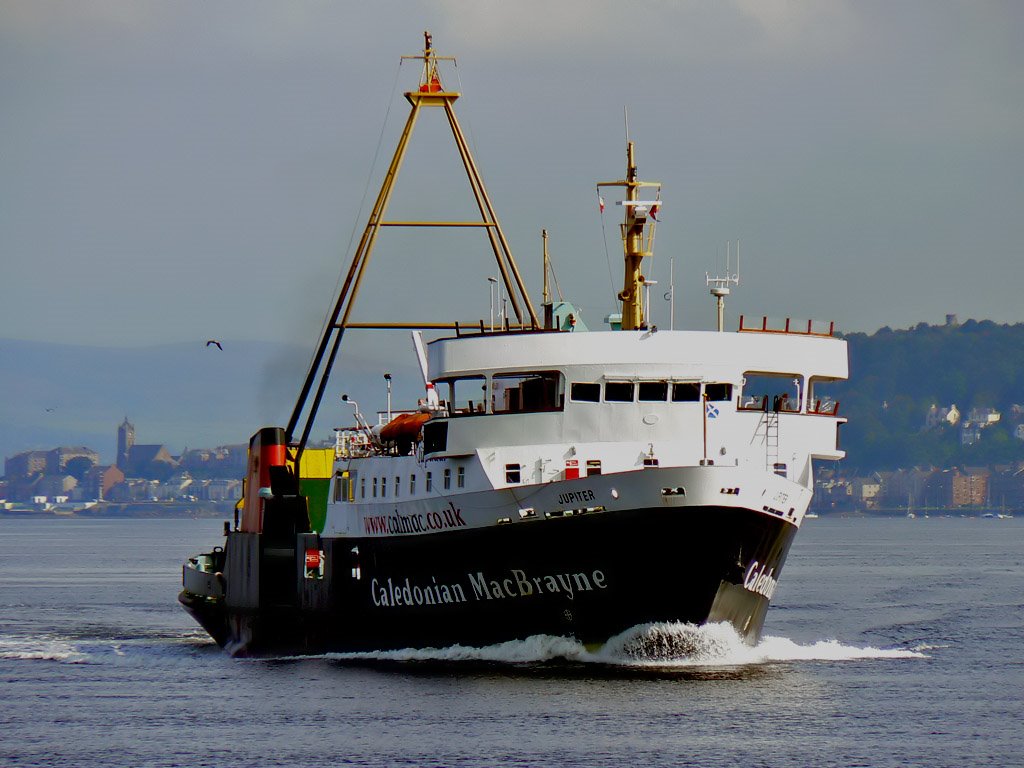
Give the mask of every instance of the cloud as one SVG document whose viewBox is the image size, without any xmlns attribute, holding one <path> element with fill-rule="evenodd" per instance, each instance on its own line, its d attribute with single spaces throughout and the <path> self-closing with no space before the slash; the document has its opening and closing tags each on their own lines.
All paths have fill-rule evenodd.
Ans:
<svg viewBox="0 0 1024 768">
<path fill-rule="evenodd" d="M 434 33 L 439 52 L 465 54 L 486 52 L 489 57 L 516 58 L 528 68 L 528 60 L 629 61 L 643 77 L 642 65 L 660 62 L 728 61 L 833 56 L 850 46 L 862 25 L 846 0 L 730 0 L 710 4 L 693 0 L 641 0 L 627 4 L 618 0 L 518 0 L 512 3 L 499 0 L 424 0 L 402 4 L 402 15 L 389 16 L 385 2 L 363 5 L 322 0 L 225 2 L 130 0 L 0 0 L 4 22 L 0 37 L 33 45 L 65 41 L 83 45 L 112 44 L 151 56 L 156 52 L 185 57 L 204 52 L 256 60 L 276 60 L 335 50 L 338 59 L 378 51 L 382 39 L 397 40 L 428 27 Z"/>
<path fill-rule="evenodd" d="M 122 0 L 91 0 L 85 3 L 74 0 L 4 0 L 0 5 L 4 21 L 3 25 L 5 37 L 37 42 L 68 35 L 78 36 L 92 32 L 112 32 L 135 33 L 156 28 L 167 19 L 171 11 L 169 4 L 144 0 L 129 2 Z"/>
<path fill-rule="evenodd" d="M 689 0 L 649 0 L 627 3 L 616 0 L 572 0 L 554 3 L 544 0 L 524 0 L 512 3 L 495 0 L 467 3 L 456 0 L 438 0 L 435 4 L 443 14 L 444 32 L 481 50 L 560 57 L 573 55 L 588 59 L 628 58 L 641 66 L 645 61 L 740 60 L 771 57 L 799 57 L 831 55 L 849 46 L 861 27 L 849 4 L 840 0 L 801 2 L 794 0 L 732 0 L 715 4 Z"/>
</svg>

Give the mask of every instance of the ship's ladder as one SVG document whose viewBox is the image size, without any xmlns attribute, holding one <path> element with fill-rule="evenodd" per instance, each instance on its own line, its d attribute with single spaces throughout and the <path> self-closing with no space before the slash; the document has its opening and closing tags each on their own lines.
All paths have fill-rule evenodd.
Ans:
<svg viewBox="0 0 1024 768">
<path fill-rule="evenodd" d="M 765 447 L 765 468 L 770 472 L 774 472 L 778 470 L 778 414 L 773 411 L 768 411 L 764 416 L 763 422 L 765 429 L 764 435 Z"/>
</svg>

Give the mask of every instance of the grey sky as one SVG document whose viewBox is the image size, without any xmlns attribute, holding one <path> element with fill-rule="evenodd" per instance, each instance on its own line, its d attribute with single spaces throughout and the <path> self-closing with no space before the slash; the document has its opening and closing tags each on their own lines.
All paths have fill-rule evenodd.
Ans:
<svg viewBox="0 0 1024 768">
<path fill-rule="evenodd" d="M 398 57 L 419 52 L 423 29 L 431 28 L 438 52 L 459 57 L 445 84 L 465 93 L 457 108 L 514 251 L 539 304 L 540 229 L 547 226 L 560 284 L 594 328 L 613 307 L 594 182 L 619 178 L 623 170 L 623 107 L 627 107 L 641 175 L 664 182 L 664 204 L 652 276 L 667 285 L 669 255 L 676 258 L 678 325 L 709 327 L 714 313 L 703 273 L 720 271 L 726 239 L 743 240 L 743 282 L 728 305 L 732 323 L 737 312 L 835 320 L 847 331 L 942 321 L 946 312 L 1004 322 L 1024 322 L 1024 215 L 1024 5 L 1014 2 L 801 2 L 797 0 L 672 1 L 352 2 L 73 0 L 0 0 L 0 337 L 107 345 L 133 345 L 212 338 L 312 341 L 342 269 L 374 154 L 397 76 L 390 116 L 368 194 L 371 200 L 408 108 L 399 93 L 414 86 L 418 70 Z M 470 321 L 487 315 L 490 263 L 458 253 L 487 255 L 482 236 L 434 245 L 397 236 L 382 240 L 361 309 L 365 317 Z M 464 207 L 466 193 L 438 119 L 420 126 L 394 202 L 397 213 L 445 213 L 437 202 L 450 194 Z M 616 280 L 620 279 L 616 210 L 610 194 L 606 227 Z M 658 300 L 655 321 L 667 326 L 667 303 Z M 445 282 L 462 292 L 458 307 Z"/>
</svg>

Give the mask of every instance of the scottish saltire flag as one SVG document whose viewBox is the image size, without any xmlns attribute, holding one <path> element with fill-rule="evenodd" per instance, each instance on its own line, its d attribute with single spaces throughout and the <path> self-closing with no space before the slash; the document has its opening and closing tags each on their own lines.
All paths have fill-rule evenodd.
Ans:
<svg viewBox="0 0 1024 768">
<path fill-rule="evenodd" d="M 710 402 L 706 404 L 706 412 L 707 418 L 712 419 L 716 418 L 719 413 L 719 408 Z"/>
</svg>

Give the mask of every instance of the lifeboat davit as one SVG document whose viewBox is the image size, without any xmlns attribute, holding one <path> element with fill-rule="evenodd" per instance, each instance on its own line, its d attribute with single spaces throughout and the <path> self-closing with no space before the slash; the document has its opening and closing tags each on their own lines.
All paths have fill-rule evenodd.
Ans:
<svg viewBox="0 0 1024 768">
<path fill-rule="evenodd" d="M 381 429 L 379 435 L 381 442 L 414 441 L 416 440 L 423 425 L 430 418 L 431 414 L 418 412 L 399 414 Z"/>
</svg>

